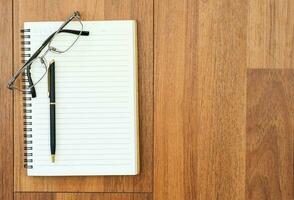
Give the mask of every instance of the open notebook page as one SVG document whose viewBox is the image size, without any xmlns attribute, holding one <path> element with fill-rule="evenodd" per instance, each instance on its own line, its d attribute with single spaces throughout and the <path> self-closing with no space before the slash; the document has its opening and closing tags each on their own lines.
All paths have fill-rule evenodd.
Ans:
<svg viewBox="0 0 294 200">
<path fill-rule="evenodd" d="M 51 162 L 49 138 L 49 100 L 47 90 L 47 75 L 36 86 L 37 97 L 32 99 L 32 138 L 33 168 L 28 170 L 28 175 L 36 176 L 99 175 L 133 175 L 138 173 L 138 153 L 137 86 L 136 41 L 136 21 L 128 21 L 91 21 L 83 22 L 85 30 L 90 32 L 90 36 L 81 36 L 74 46 L 67 52 L 62 54 L 49 53 L 46 57 L 47 61 L 54 59 L 56 64 L 56 163 Z M 31 54 L 38 48 L 47 37 L 59 27 L 62 22 L 28 22 L 24 24 L 24 29 L 30 29 L 30 42 Z M 59 40 L 61 45 L 65 41 Z M 31 73 L 39 73 L 35 71 Z"/>
</svg>

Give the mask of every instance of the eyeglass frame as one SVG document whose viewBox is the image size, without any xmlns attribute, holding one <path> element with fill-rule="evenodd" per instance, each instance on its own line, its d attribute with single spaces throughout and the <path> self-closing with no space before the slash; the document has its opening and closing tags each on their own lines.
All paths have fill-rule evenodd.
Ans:
<svg viewBox="0 0 294 200">
<path fill-rule="evenodd" d="M 74 45 L 81 35 L 83 36 L 87 36 L 89 35 L 89 31 L 83 31 L 83 25 L 80 19 L 80 15 L 78 11 L 75 11 L 57 30 L 49 36 L 35 52 L 30 58 L 30 59 L 26 61 L 22 67 L 17 70 L 13 76 L 9 79 L 7 84 L 7 88 L 11 90 L 15 90 L 13 89 L 20 90 L 16 87 L 14 87 L 14 84 L 18 77 L 24 72 L 26 67 L 26 73 L 28 78 L 29 86 L 27 89 L 29 89 L 31 94 L 33 98 L 36 97 L 36 91 L 34 86 L 41 80 L 42 80 L 45 75 L 47 72 L 47 65 L 46 67 L 46 71 L 44 74 L 37 83 L 34 84 L 32 78 L 31 79 L 30 68 L 33 60 L 34 60 L 38 58 L 45 62 L 45 58 L 44 58 L 48 52 L 57 53 L 63 53 L 67 51 Z M 78 36 L 72 44 L 66 50 L 62 51 L 56 48 L 51 46 L 51 43 L 56 35 L 62 32 L 78 35 Z M 73 20 L 74 19 L 78 19 L 81 24 L 82 28 L 78 32 L 77 30 L 63 29 L 67 24 Z M 42 56 L 39 56 L 39 55 L 48 44 L 48 49 L 44 52 Z M 25 91 L 19 90 L 23 92 Z"/>
</svg>

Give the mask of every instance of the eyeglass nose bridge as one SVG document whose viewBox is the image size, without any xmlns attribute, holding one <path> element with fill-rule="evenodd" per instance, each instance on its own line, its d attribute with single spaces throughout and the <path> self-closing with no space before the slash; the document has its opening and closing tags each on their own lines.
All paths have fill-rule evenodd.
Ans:
<svg viewBox="0 0 294 200">
<path fill-rule="evenodd" d="M 49 45 L 47 49 L 42 55 L 43 56 L 38 56 L 43 60 L 41 61 L 45 60 L 45 57 L 48 53 L 49 51 L 50 53 L 51 49 Z"/>
<path fill-rule="evenodd" d="M 51 40 L 50 43 L 48 45 L 48 49 L 47 50 L 45 53 L 47 54 L 48 52 L 47 51 L 51 51 L 50 52 L 57 54 L 63 53 L 63 51 L 61 51 L 55 47 L 51 46 Z"/>
<path fill-rule="evenodd" d="M 44 53 L 50 52 L 48 51 L 55 52 L 56 50 L 56 48 L 51 46 L 50 43 L 49 43 L 47 51 Z"/>
</svg>

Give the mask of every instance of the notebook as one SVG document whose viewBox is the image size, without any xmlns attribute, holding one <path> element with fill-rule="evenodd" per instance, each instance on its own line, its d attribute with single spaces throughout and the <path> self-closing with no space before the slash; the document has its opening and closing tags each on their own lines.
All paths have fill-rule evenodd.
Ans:
<svg viewBox="0 0 294 200">
<path fill-rule="evenodd" d="M 49 140 L 50 136 L 49 101 L 47 89 L 47 77 L 43 78 L 36 86 L 37 98 L 31 98 L 30 94 L 25 94 L 24 100 L 26 145 L 25 150 L 25 164 L 28 176 L 76 176 L 107 175 L 135 175 L 139 173 L 138 120 L 137 75 L 137 60 L 136 21 L 130 20 L 121 21 L 83 21 L 85 31 L 89 31 L 90 35 L 86 37 L 81 36 L 74 46 L 67 52 L 63 54 L 48 53 L 46 57 L 47 62 L 54 58 L 56 65 L 56 163 L 51 163 Z M 27 60 L 50 34 L 57 30 L 62 22 L 24 22 L 24 32 L 25 37 L 23 43 Z"/>
</svg>

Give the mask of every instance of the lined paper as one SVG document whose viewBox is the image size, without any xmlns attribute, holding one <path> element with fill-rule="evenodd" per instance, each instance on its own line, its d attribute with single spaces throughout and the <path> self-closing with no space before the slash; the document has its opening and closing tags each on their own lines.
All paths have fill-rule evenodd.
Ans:
<svg viewBox="0 0 294 200">
<path fill-rule="evenodd" d="M 84 30 L 90 31 L 90 36 L 81 36 L 77 42 L 68 52 L 61 54 L 48 53 L 45 58 L 49 63 L 53 58 L 56 63 L 56 138 L 56 163 L 51 163 L 50 148 L 49 102 L 46 76 L 36 85 L 37 98 L 32 98 L 32 127 L 32 137 L 33 169 L 28 169 L 28 175 L 35 176 L 104 175 L 134 175 L 138 173 L 138 153 L 137 142 L 138 132 L 137 109 L 136 40 L 136 26 L 135 21 L 106 21 L 84 22 Z M 50 34 L 56 30 L 62 22 L 28 22 L 24 24 L 24 29 L 30 29 L 30 55 L 34 52 Z M 32 77 L 38 76 L 41 71 L 33 70 Z M 62 40 L 58 40 L 59 47 L 67 43 Z"/>
</svg>

